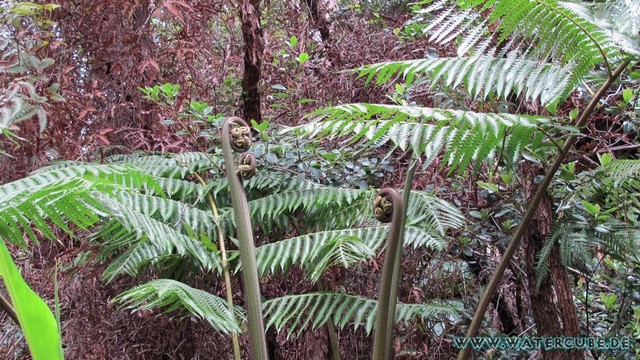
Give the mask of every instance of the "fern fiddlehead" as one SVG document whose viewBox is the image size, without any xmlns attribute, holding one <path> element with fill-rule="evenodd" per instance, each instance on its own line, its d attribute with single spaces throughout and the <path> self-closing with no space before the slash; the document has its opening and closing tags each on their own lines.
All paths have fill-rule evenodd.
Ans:
<svg viewBox="0 0 640 360">
<path fill-rule="evenodd" d="M 233 171 L 234 165 L 232 150 L 241 153 L 248 151 L 252 144 L 250 128 L 245 121 L 237 117 L 230 117 L 225 120 L 222 130 L 222 145 L 233 209 L 237 230 L 239 252 L 242 265 L 241 272 L 244 285 L 251 358 L 255 360 L 268 359 L 267 352 L 264 325 L 261 309 L 260 291 L 252 229 L 246 196 L 240 178 L 255 175 L 255 157 L 249 153 L 241 157 L 237 171 Z"/>
<path fill-rule="evenodd" d="M 390 358 L 393 335 L 393 328 L 395 323 L 396 303 L 396 298 L 392 295 L 397 293 L 397 288 L 394 292 L 394 276 L 395 264 L 399 259 L 398 255 L 401 250 L 401 242 L 404 214 L 403 200 L 397 190 L 390 188 L 384 188 L 376 195 L 373 208 L 376 219 L 384 223 L 391 223 L 391 227 L 385 257 L 385 261 L 383 267 L 382 281 L 378 303 L 374 341 L 373 360 L 386 360 Z"/>
<path fill-rule="evenodd" d="M 243 153 L 238 161 L 238 165 L 236 173 L 244 180 L 248 180 L 253 177 L 257 173 L 256 160 L 254 154 L 250 153 Z"/>
</svg>

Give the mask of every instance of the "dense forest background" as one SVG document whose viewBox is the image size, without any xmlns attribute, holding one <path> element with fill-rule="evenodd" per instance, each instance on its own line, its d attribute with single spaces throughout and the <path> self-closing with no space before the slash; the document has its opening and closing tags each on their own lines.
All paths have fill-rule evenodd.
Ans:
<svg viewBox="0 0 640 360">
<path fill-rule="evenodd" d="M 244 295 L 219 134 L 224 118 L 237 115 L 250 123 L 258 169 L 256 177 L 245 182 L 255 235 L 268 350 L 271 359 L 364 359 L 372 356 L 374 309 L 382 277 L 386 230 L 370 214 L 377 188 L 413 188 L 407 214 L 393 351 L 398 359 L 451 359 L 459 353 L 451 339 L 464 336 L 485 293 L 490 294 L 479 318 L 481 336 L 571 336 L 632 338 L 630 349 L 610 351 L 485 350 L 471 353 L 478 358 L 635 358 L 640 334 L 639 215 L 638 106 L 640 4 L 634 1 L 439 1 L 414 4 L 410 1 L 260 0 L 165 1 L 64 0 L 36 3 L 0 1 L 0 185 L 0 233 L 27 283 L 58 314 L 66 359 L 226 359 L 235 356 L 230 333 L 246 327 L 218 319 L 214 303 L 228 295 L 243 318 Z M 18 325 L 5 310 L 0 315 L 0 358 L 29 359 L 29 349 Z M 247 358 L 250 339 L 245 331 L 239 338 L 242 357 Z M 219 266 L 225 242 L 231 267 Z M 15 200 L 27 193 L 25 203 L 39 204 L 24 208 Z M 306 302 L 293 296 L 302 294 L 318 297 Z M 77 179 L 90 184 L 84 193 Z"/>
</svg>

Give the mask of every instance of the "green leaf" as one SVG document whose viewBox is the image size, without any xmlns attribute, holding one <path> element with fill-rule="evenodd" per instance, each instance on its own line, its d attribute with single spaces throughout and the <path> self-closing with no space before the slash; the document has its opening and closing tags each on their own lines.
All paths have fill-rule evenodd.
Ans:
<svg viewBox="0 0 640 360">
<path fill-rule="evenodd" d="M 572 121 L 577 118 L 579 111 L 579 109 L 578 108 L 574 108 L 569 114 L 569 120 Z"/>
<path fill-rule="evenodd" d="M 309 58 L 309 56 L 305 51 L 298 56 L 297 60 L 301 65 L 305 63 Z"/>
<path fill-rule="evenodd" d="M 630 102 L 633 96 L 633 91 L 631 88 L 627 88 L 623 90 L 622 95 L 625 102 L 628 103 Z"/>
<path fill-rule="evenodd" d="M 298 40 L 296 36 L 295 35 L 291 37 L 288 43 L 288 45 L 292 48 L 293 48 L 298 44 Z"/>
<path fill-rule="evenodd" d="M 47 305 L 28 285 L 24 280 L 13 261 L 4 241 L 4 239 L 0 239 L 0 275 L 3 279 L 8 291 L 20 323 L 21 328 L 27 341 L 33 360 L 50 360 L 63 359 L 62 347 L 57 324 L 55 319 L 51 311 Z"/>
<path fill-rule="evenodd" d="M 594 216 L 598 214 L 600 210 L 600 206 L 597 204 L 592 204 L 584 200 L 581 200 L 581 203 L 587 212 Z"/>
<path fill-rule="evenodd" d="M 598 156 L 601 166 L 605 166 L 612 162 L 613 161 L 613 157 L 612 154 L 608 153 L 603 153 L 605 154 L 598 154 Z"/>
</svg>

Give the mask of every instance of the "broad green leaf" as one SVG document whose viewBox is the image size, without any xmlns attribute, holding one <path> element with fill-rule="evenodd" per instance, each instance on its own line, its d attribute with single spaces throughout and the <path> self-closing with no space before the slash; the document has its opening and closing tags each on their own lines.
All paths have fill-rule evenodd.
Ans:
<svg viewBox="0 0 640 360">
<path fill-rule="evenodd" d="M 55 319 L 51 311 L 47 305 L 28 285 L 24 280 L 14 263 L 3 239 L 0 239 L 0 275 L 3 279 L 8 291 L 20 323 L 23 332 L 28 344 L 33 360 L 50 360 L 63 359 L 62 347 L 57 324 Z"/>
</svg>

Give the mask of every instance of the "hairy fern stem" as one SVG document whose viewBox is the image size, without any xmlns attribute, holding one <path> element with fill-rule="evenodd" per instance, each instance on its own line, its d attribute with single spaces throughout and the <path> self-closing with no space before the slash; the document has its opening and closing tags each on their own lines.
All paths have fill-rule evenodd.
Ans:
<svg viewBox="0 0 640 360">
<path fill-rule="evenodd" d="M 540 202 L 547 191 L 550 183 L 577 139 L 577 135 L 570 135 L 560 150 L 558 155 L 542 181 L 539 185 L 530 204 L 522 220 L 518 226 L 511 240 L 502 257 L 499 265 L 486 288 L 476 310 L 466 335 L 468 337 L 476 336 L 479 328 L 488 306 L 499 284 L 506 269 L 519 245 L 522 236 L 533 217 Z M 631 60 L 626 60 L 617 67 L 614 71 L 600 87 L 580 116 L 577 120 L 575 126 L 579 129 L 584 127 L 600 100 L 611 85 L 620 75 L 629 64 Z M 461 360 L 467 359 L 471 351 L 471 347 L 466 347 L 459 352 L 458 359 Z"/>
<path fill-rule="evenodd" d="M 393 326 L 395 322 L 395 308 L 397 297 L 392 296 L 395 277 L 395 264 L 399 256 L 402 232 L 402 224 L 404 216 L 404 209 L 400 195 L 397 190 L 390 188 L 383 188 L 376 196 L 374 202 L 374 214 L 376 219 L 384 223 L 391 223 L 391 227 L 386 248 L 385 259 L 383 267 L 382 282 L 380 289 L 380 294 L 378 300 L 376 323 L 374 338 L 373 360 L 386 360 L 390 358 L 391 351 L 390 346 L 393 336 Z"/>
<path fill-rule="evenodd" d="M 252 228 L 246 196 L 241 181 L 241 175 L 250 176 L 255 173 L 255 159 L 251 154 L 241 158 L 237 171 L 235 169 L 232 150 L 242 153 L 246 152 L 252 144 L 249 127 L 244 120 L 237 117 L 230 117 L 225 120 L 222 130 L 222 146 L 237 231 L 240 260 L 242 264 L 241 271 L 244 285 L 251 359 L 256 360 L 264 360 L 268 359 L 264 326 L 261 305 L 260 290 Z"/>
<path fill-rule="evenodd" d="M 221 257 L 221 262 L 226 291 L 226 298 L 230 314 L 234 315 L 234 306 L 232 289 L 232 285 L 229 272 L 228 261 L 223 231 L 220 222 L 220 217 L 214 200 L 211 194 L 207 194 L 207 199 L 215 221 L 218 235 L 219 245 Z M 234 330 L 231 333 L 234 356 L 234 360 L 241 360 L 241 354 L 238 335 Z M 205 188 L 207 185 L 204 179 L 198 174 L 194 172 L 194 175 Z M 236 321 L 235 316 L 234 317 L 233 321 Z"/>
</svg>

